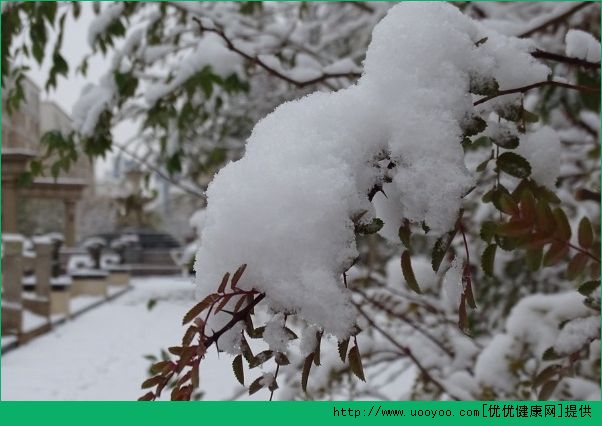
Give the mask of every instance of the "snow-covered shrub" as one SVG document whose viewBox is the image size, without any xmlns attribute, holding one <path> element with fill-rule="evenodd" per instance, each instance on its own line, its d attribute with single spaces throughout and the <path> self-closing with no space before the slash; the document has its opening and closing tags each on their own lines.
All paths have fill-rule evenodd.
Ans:
<svg viewBox="0 0 602 426">
<path fill-rule="evenodd" d="M 330 336 L 338 341 L 341 358 L 361 380 L 365 380 L 357 336 L 360 328 L 376 326 L 353 296 L 354 291 L 394 317 L 401 306 L 359 291 L 344 276 L 359 258 L 355 235 L 378 232 L 391 242 L 404 242 L 400 268 L 410 291 L 423 292 L 412 265 L 411 237 L 417 233 L 432 247 L 432 269 L 440 275 L 441 288 L 427 284 L 424 290 L 437 300 L 434 308 L 443 318 L 456 315 L 459 330 L 476 335 L 472 342 L 434 322 L 419 326 L 401 314 L 400 319 L 414 326 L 423 347 L 401 345 L 385 332 L 385 337 L 416 365 L 422 384 L 414 391 L 444 398 L 514 398 L 549 397 L 574 364 L 591 356 L 580 352 L 600 337 L 592 317 L 600 319 L 576 291 L 549 296 L 532 295 L 536 309 L 524 298 L 512 311 L 499 335 L 479 342 L 471 310 L 477 310 L 475 285 L 478 275 L 471 263 L 463 205 L 482 197 L 482 208 L 499 217 L 485 222 L 480 235 L 486 245 L 480 263 L 485 276 L 495 276 L 497 249 L 525 255 L 529 272 L 555 265 L 575 250 L 566 274 L 570 277 L 598 278 L 599 255 L 591 251 L 595 237 L 588 218 L 581 220 L 579 245 L 571 244 L 571 226 L 553 191 L 560 172 L 560 137 L 550 126 L 538 127 L 538 117 L 524 107 L 524 93 L 534 86 L 555 84 L 549 68 L 533 59 L 534 43 L 498 34 L 445 4 L 403 4 L 393 8 L 375 28 L 359 82 L 349 88 L 329 93 L 317 93 L 283 104 L 257 124 L 247 142 L 245 156 L 220 170 L 207 190 L 208 203 L 196 265 L 201 302 L 186 315 L 185 323 L 197 319 L 186 335 L 200 335 L 199 348 L 203 354 L 208 344 L 229 341 L 223 349 L 235 355 L 235 376 L 243 383 L 242 358 L 253 368 L 274 357 L 277 367 L 275 376 L 259 376 L 249 387 L 250 394 L 266 386 L 273 396 L 281 366 L 289 364 L 289 342 L 297 336 L 285 323 L 291 315 L 306 325 L 312 340 L 303 337 L 300 350 L 303 355 L 301 387 L 306 391 L 311 364 L 320 365 L 321 339 Z M 275 314 L 264 328 L 255 329 L 249 315 L 260 300 Z M 553 351 L 559 344 L 571 361 L 546 366 L 546 347 Z M 490 153 L 471 175 L 466 165 L 473 152 L 488 146 Z M 255 356 L 246 342 L 243 329 L 250 338 L 261 336 L 269 348 Z M 566 320 L 582 333 L 568 344 L 557 329 Z M 449 257 L 456 238 L 461 238 L 465 253 Z M 437 343 L 437 352 L 425 351 L 425 338 Z M 444 357 L 453 357 L 453 369 L 445 368 Z M 596 396 L 590 385 L 590 393 L 575 391 L 582 397 Z M 208 336 L 205 329 L 221 331 Z M 528 316 L 533 308 L 541 316 Z M 233 278 L 222 274 L 236 270 Z M 437 379 L 430 371 L 441 370 Z M 460 377 L 456 367 L 466 369 Z M 493 181 L 478 180 L 493 175 Z"/>
<path fill-rule="evenodd" d="M 520 399 L 544 398 L 577 399 L 597 398 L 600 389 L 599 186 L 599 5 L 595 3 L 402 3 L 265 3 L 204 2 L 200 3 L 132 3 L 101 8 L 88 38 L 94 49 L 114 53 L 105 77 L 83 93 L 76 116 L 79 132 L 63 144 L 81 143 L 91 155 L 100 155 L 112 146 L 112 127 L 129 119 L 141 123 L 141 137 L 124 149 L 141 157 L 187 193 L 207 195 L 196 264 L 199 301 L 184 318 L 187 328 L 181 345 L 169 348 L 174 358 L 157 362 L 143 388 L 154 388 L 141 399 L 155 399 L 172 384 L 172 399 L 191 399 L 203 373 L 201 358 L 211 346 L 232 355 L 234 375 L 252 394 L 266 388 L 271 398 Z M 18 17 L 52 20 L 51 5 L 4 7 L 2 17 L 18 31 Z M 58 56 L 54 58 L 54 78 L 64 70 Z"/>
</svg>

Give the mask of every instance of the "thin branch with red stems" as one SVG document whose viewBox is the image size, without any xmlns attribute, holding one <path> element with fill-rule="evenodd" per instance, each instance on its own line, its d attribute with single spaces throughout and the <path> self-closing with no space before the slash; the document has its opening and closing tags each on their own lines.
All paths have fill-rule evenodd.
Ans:
<svg viewBox="0 0 602 426">
<path fill-rule="evenodd" d="M 546 86 L 556 86 L 574 90 L 584 91 L 588 92 L 599 93 L 601 89 L 593 87 L 581 85 L 576 85 L 552 80 L 548 80 L 512 89 L 501 90 L 492 95 L 484 97 L 474 102 L 473 105 L 476 106 L 498 97 L 510 94 L 519 93 L 524 93 L 530 90 Z"/>
<path fill-rule="evenodd" d="M 354 305 L 358 311 L 374 329 L 378 331 L 387 340 L 397 348 L 415 364 L 426 380 L 432 383 L 443 393 L 448 395 L 455 400 L 460 400 L 450 392 L 436 379 L 435 379 L 412 352 L 409 347 L 402 345 L 398 342 L 388 333 L 377 324 L 357 303 L 353 302 Z"/>
<path fill-rule="evenodd" d="M 280 367 L 280 363 L 277 362 L 276 365 L 276 370 L 274 376 L 274 381 L 275 383 L 278 377 Z M 269 401 L 271 401 L 273 400 L 273 396 L 276 389 L 275 388 L 271 390 L 270 389 L 270 394 Z M 284 325 L 285 327 L 288 316 L 288 315 L 285 314 L 284 316 L 284 320 L 283 327 Z"/>
<path fill-rule="evenodd" d="M 563 243 L 572 249 L 591 258 L 592 259 L 596 262 L 600 264 L 600 259 L 590 252 L 579 247 L 574 245 L 568 241 L 565 241 L 557 238 L 553 238 L 554 241 L 558 242 Z"/>
<path fill-rule="evenodd" d="M 434 336 L 412 321 L 406 316 L 402 313 L 395 312 L 379 302 L 371 298 L 361 290 L 355 289 L 354 291 L 358 293 L 367 301 L 374 306 L 387 314 L 392 316 L 401 320 L 412 328 L 420 333 L 433 343 L 449 356 L 453 358 L 454 354 L 447 348 L 438 340 Z"/>
</svg>

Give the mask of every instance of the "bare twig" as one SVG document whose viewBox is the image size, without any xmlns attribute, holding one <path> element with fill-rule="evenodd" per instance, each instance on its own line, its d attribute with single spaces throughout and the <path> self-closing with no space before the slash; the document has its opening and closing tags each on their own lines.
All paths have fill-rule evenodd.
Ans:
<svg viewBox="0 0 602 426">
<path fill-rule="evenodd" d="M 256 56 L 251 55 L 235 46 L 232 40 L 225 34 L 224 30 L 218 27 L 209 28 L 204 26 L 201 21 L 196 17 L 191 18 L 198 24 L 201 32 L 211 32 L 217 34 L 225 43 L 227 48 L 243 57 L 266 71 L 270 74 L 299 88 L 302 88 L 320 83 L 324 83 L 331 79 L 343 78 L 352 79 L 359 78 L 361 73 L 350 72 L 346 73 L 323 73 L 322 75 L 315 78 L 303 81 L 296 80 L 265 63 L 265 62 Z"/>
<path fill-rule="evenodd" d="M 510 94 L 519 93 L 524 93 L 530 90 L 546 86 L 556 86 L 574 90 L 597 93 L 601 92 L 599 88 L 581 85 L 577 85 L 551 80 L 536 83 L 512 89 L 501 90 L 494 94 L 489 96 L 484 97 L 476 101 L 473 105 L 476 106 L 498 97 Z"/>
<path fill-rule="evenodd" d="M 548 60 L 556 62 L 565 63 L 569 65 L 577 66 L 590 69 L 600 69 L 600 63 L 596 63 L 581 59 L 569 57 L 559 54 L 545 51 L 538 49 L 531 53 L 534 58 Z"/>
<path fill-rule="evenodd" d="M 398 342 L 388 333 L 377 324 L 358 304 L 354 302 L 354 305 L 360 314 L 366 319 L 369 324 L 398 349 L 413 362 L 420 371 L 426 380 L 432 383 L 442 392 L 448 395 L 455 400 L 460 400 L 448 391 L 438 380 L 433 377 L 412 352 L 409 347 L 402 345 Z"/>
<path fill-rule="evenodd" d="M 136 162 L 141 165 L 146 167 L 155 173 L 162 178 L 174 185 L 178 187 L 189 194 L 193 195 L 200 198 L 205 199 L 206 197 L 205 193 L 201 191 L 182 184 L 182 183 L 174 179 L 157 167 L 142 158 L 131 152 L 124 147 L 117 144 L 113 144 L 113 146 L 128 156 Z"/>
<path fill-rule="evenodd" d="M 367 301 L 375 307 L 392 316 L 399 319 L 424 336 L 438 347 L 445 353 L 452 358 L 455 355 L 430 333 L 415 323 L 402 313 L 395 312 L 387 307 L 381 303 L 371 298 L 361 290 L 357 289 L 354 291 L 360 294 Z"/>
</svg>

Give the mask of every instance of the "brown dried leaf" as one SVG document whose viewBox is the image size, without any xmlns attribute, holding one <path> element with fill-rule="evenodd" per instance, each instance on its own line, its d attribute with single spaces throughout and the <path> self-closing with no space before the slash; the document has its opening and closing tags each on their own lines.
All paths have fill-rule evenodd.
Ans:
<svg viewBox="0 0 602 426">
<path fill-rule="evenodd" d="M 244 264 L 240 266 L 234 274 L 231 283 L 231 288 L 235 288 L 237 285 L 239 281 L 247 266 L 247 264 Z"/>
<path fill-rule="evenodd" d="M 198 316 L 206 309 L 208 308 L 214 303 L 220 299 L 220 295 L 215 293 L 214 293 L 207 296 L 207 297 L 197 304 L 187 312 L 183 319 L 183 325 L 184 325 L 195 319 Z"/>
<path fill-rule="evenodd" d="M 223 293 L 229 280 L 230 274 L 229 272 L 224 275 L 220 284 L 217 291 L 219 293 Z"/>
</svg>

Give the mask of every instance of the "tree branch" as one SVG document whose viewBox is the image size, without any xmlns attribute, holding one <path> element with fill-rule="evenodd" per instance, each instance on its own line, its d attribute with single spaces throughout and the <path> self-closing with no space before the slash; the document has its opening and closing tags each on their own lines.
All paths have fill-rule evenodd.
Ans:
<svg viewBox="0 0 602 426">
<path fill-rule="evenodd" d="M 174 185 L 178 187 L 189 194 L 206 200 L 206 196 L 204 192 L 189 187 L 175 180 L 165 173 L 159 168 L 154 166 L 147 161 L 130 152 L 124 147 L 115 143 L 112 145 L 122 152 L 127 155 L 136 162 L 147 167 L 152 171 L 162 178 Z"/>
<path fill-rule="evenodd" d="M 517 36 L 521 38 L 529 37 L 534 34 L 545 29 L 550 26 L 561 22 L 570 16 L 583 8 L 588 6 L 592 4 L 596 4 L 598 2 L 580 2 L 575 6 L 569 9 L 565 12 L 559 15 L 555 16 L 531 29 Z"/>
<path fill-rule="evenodd" d="M 567 83 L 551 80 L 540 82 L 533 84 L 512 89 L 501 90 L 494 94 L 489 96 L 484 97 L 480 99 L 473 103 L 474 106 L 484 103 L 492 99 L 505 95 L 516 93 L 524 93 L 530 90 L 541 87 L 546 86 L 554 86 L 563 87 L 568 89 L 591 92 L 595 92 L 599 93 L 601 89 L 593 87 L 581 85 L 575 85 Z"/>
<path fill-rule="evenodd" d="M 300 88 L 324 82 L 330 79 L 344 78 L 352 79 L 361 77 L 361 73 L 356 73 L 352 72 L 346 73 L 323 73 L 322 75 L 315 78 L 303 81 L 298 81 L 268 65 L 257 56 L 253 56 L 235 46 L 233 42 L 225 33 L 222 29 L 217 27 L 209 28 L 205 27 L 197 17 L 192 18 L 198 25 L 201 32 L 211 32 L 217 34 L 225 42 L 228 49 L 238 54 L 266 71 L 270 74 L 288 83 Z"/>
<path fill-rule="evenodd" d="M 424 377 L 424 378 L 432 383 L 442 392 L 448 395 L 455 400 L 460 400 L 449 392 L 438 380 L 434 378 L 415 356 L 412 352 L 409 347 L 400 344 L 388 333 L 375 323 L 375 321 L 367 314 L 362 309 L 357 303 L 353 302 L 354 305 L 358 311 L 367 321 L 371 326 L 383 335 L 386 339 L 397 348 L 406 356 L 412 360 L 412 361 L 420 371 Z"/>
<path fill-rule="evenodd" d="M 581 59 L 569 57 L 563 55 L 545 51 L 538 49 L 531 53 L 534 58 L 547 60 L 556 62 L 565 63 L 570 65 L 577 66 L 590 69 L 600 69 L 600 63 L 596 63 Z"/>
</svg>

